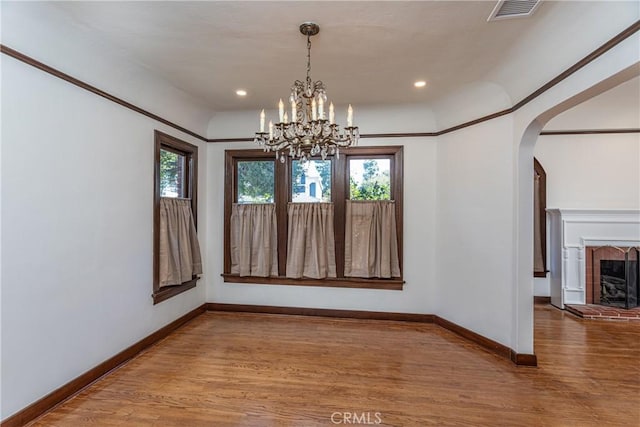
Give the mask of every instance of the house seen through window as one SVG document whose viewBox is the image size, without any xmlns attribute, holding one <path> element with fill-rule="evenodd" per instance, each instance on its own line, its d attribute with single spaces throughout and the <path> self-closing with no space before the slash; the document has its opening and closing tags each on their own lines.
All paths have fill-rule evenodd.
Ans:
<svg viewBox="0 0 640 427">
<path fill-rule="evenodd" d="M 304 162 L 297 160 L 292 161 L 292 187 L 291 202 L 331 202 L 331 160 L 317 160 L 314 159 Z"/>
</svg>

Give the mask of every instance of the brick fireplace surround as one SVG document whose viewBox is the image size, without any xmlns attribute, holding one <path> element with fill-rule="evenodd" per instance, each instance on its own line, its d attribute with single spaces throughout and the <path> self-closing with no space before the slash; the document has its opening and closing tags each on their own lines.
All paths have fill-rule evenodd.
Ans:
<svg viewBox="0 0 640 427">
<path fill-rule="evenodd" d="M 621 247 L 617 249 L 614 247 L 603 247 L 587 246 L 585 249 L 585 262 L 586 268 L 585 272 L 586 298 L 586 304 L 600 304 L 600 294 L 596 291 L 594 296 L 594 289 L 599 289 L 601 280 L 600 273 L 600 267 L 596 262 L 595 269 L 593 264 L 594 256 L 594 251 L 596 251 L 600 259 L 613 260 L 625 261 L 625 252 L 626 252 L 633 247 Z"/>
<path fill-rule="evenodd" d="M 625 257 L 624 252 L 628 251 L 631 247 L 621 247 L 618 249 L 611 247 L 585 246 L 585 278 L 586 304 L 582 305 L 569 304 L 565 306 L 566 310 L 580 317 L 588 319 L 625 320 L 636 320 L 640 321 L 640 307 L 636 307 L 629 310 L 622 308 L 600 305 L 600 295 L 596 292 L 594 296 L 594 289 L 598 289 L 600 285 L 600 270 L 597 262 L 594 269 L 594 251 L 597 251 L 599 258 L 624 261 Z"/>
</svg>

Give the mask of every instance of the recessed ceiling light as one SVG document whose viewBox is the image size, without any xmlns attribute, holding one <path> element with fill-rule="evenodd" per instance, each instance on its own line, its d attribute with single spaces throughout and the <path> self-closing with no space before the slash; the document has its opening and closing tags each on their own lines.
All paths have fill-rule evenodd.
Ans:
<svg viewBox="0 0 640 427">
<path fill-rule="evenodd" d="M 426 82 L 424 81 L 416 81 L 414 84 L 415 87 L 417 88 L 421 88 L 426 86 Z"/>
<path fill-rule="evenodd" d="M 236 94 L 239 96 L 243 97 L 247 95 L 247 94 L 246 90 L 241 89 L 237 89 L 239 90 L 236 90 Z"/>
</svg>

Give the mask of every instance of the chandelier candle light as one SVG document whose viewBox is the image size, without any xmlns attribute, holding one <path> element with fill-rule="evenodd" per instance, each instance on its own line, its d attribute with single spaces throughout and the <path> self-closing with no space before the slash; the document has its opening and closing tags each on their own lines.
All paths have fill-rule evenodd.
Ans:
<svg viewBox="0 0 640 427">
<path fill-rule="evenodd" d="M 275 151 L 275 157 L 284 163 L 287 150 L 290 157 L 306 161 L 315 156 L 319 156 L 324 160 L 329 155 L 335 155 L 339 158 L 339 149 L 357 145 L 359 134 L 358 127 L 353 127 L 353 108 L 349 104 L 347 112 L 347 125 L 341 134 L 339 126 L 335 122 L 335 112 L 333 103 L 329 104 L 328 120 L 325 114 L 325 105 L 327 101 L 326 88 L 322 81 L 312 81 L 310 76 L 311 66 L 310 58 L 311 44 L 310 37 L 319 33 L 319 26 L 311 22 L 306 22 L 300 25 L 300 32 L 307 37 L 307 73 L 305 81 L 296 80 L 292 87 L 289 99 L 291 111 L 291 121 L 281 98 L 278 104 L 279 121 L 275 124 L 269 120 L 268 132 L 265 131 L 265 110 L 260 111 L 260 131 L 256 133 L 255 142 L 263 147 L 265 151 Z"/>
</svg>

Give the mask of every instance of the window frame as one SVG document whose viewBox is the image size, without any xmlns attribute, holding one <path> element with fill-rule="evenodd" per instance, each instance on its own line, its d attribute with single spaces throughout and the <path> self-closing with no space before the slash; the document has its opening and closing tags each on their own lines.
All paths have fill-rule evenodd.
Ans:
<svg viewBox="0 0 640 427">
<path fill-rule="evenodd" d="M 286 162 L 282 163 L 275 159 L 274 153 L 256 149 L 225 150 L 224 235 L 224 256 L 222 276 L 225 282 L 277 285 L 313 286 L 402 290 L 404 282 L 403 273 L 403 146 L 388 146 L 354 147 L 340 150 L 340 155 L 326 157 L 332 160 L 331 177 L 331 199 L 334 206 L 334 227 L 337 278 L 315 279 L 293 279 L 285 277 L 286 270 L 287 234 L 287 203 L 291 202 L 292 188 L 291 175 L 292 159 L 288 157 Z M 370 278 L 344 278 L 344 244 L 346 200 L 349 195 L 349 159 L 370 159 L 372 158 L 390 158 L 391 200 L 395 200 L 396 222 L 400 266 L 402 277 L 386 279 Z M 242 277 L 230 274 L 231 268 L 230 245 L 230 225 L 232 205 L 237 199 L 237 162 L 242 161 L 259 161 L 270 160 L 274 162 L 274 201 L 276 208 L 278 239 L 278 277 Z"/>
<path fill-rule="evenodd" d="M 159 288 L 159 244 L 160 212 L 160 159 L 161 150 L 170 151 L 185 157 L 185 166 L 184 175 L 185 179 L 184 188 L 186 198 L 191 198 L 191 208 L 195 226 L 197 231 L 197 203 L 198 147 L 194 145 L 162 132 L 155 129 L 154 134 L 154 202 L 153 215 L 154 219 L 153 242 L 153 291 L 152 296 L 154 305 L 173 297 L 195 287 L 199 277 L 195 276 L 190 280 L 181 284 Z"/>
</svg>

